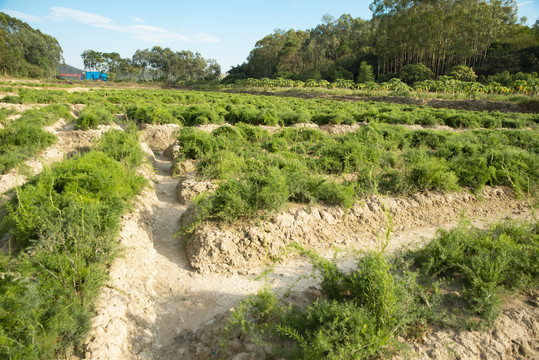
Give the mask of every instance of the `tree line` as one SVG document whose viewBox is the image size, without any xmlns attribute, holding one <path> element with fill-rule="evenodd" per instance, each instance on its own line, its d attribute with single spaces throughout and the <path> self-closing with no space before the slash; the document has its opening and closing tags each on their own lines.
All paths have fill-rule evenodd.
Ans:
<svg viewBox="0 0 539 360">
<path fill-rule="evenodd" d="M 168 83 L 175 83 L 179 81 L 191 82 L 212 81 L 220 79 L 221 69 L 216 60 L 203 58 L 200 53 L 183 50 L 175 52 L 169 48 L 163 48 L 155 45 L 151 50 L 149 49 L 137 50 L 131 58 L 123 58 L 116 52 L 104 53 L 92 50 L 84 50 L 81 55 L 85 69 L 92 71 L 106 72 L 112 80 L 137 80 L 142 81 L 153 80 L 157 81 L 162 80 Z"/>
<path fill-rule="evenodd" d="M 219 80 L 222 71 L 216 60 L 203 58 L 200 53 L 183 50 L 179 51 L 174 51 L 169 48 L 155 46 L 151 49 L 137 50 L 131 58 L 122 58 L 117 52 L 102 52 L 91 50 L 85 50 L 81 55 L 86 70 L 104 72 L 108 73 L 111 80 L 146 80 L 164 81 L 168 83 L 175 83 L 179 81 L 191 82 L 210 81 Z M 40 31 L 20 20 L 0 12 L 0 72 L 4 75 L 53 79 L 58 73 L 58 66 L 64 63 L 61 46 L 55 38 Z"/>
<path fill-rule="evenodd" d="M 325 79 L 333 82 L 338 79 L 357 79 L 360 74 L 360 69 L 362 62 L 372 66 L 378 80 L 386 81 L 398 75 L 407 65 L 423 64 L 437 77 L 449 73 L 455 66 L 464 65 L 472 68 L 479 75 L 487 76 L 504 71 L 514 72 L 539 72 L 539 19 L 532 28 L 524 25 L 525 19 L 517 19 L 517 3 L 513 0 L 375 0 L 369 5 L 373 15 L 371 20 L 365 20 L 345 14 L 338 18 L 326 15 L 322 19 L 322 23 L 310 30 L 276 30 L 258 41 L 245 62 L 231 69 L 225 83 L 245 78 L 282 77 L 296 80 Z"/>
<path fill-rule="evenodd" d="M 30 27 L 27 23 L 1 12 L 0 13 L 0 70 L 4 76 L 8 75 L 12 76 L 16 75 L 32 77 L 40 77 L 53 78 L 56 74 L 58 65 L 63 61 L 62 53 L 62 49 L 57 40 L 53 37 Z"/>
</svg>

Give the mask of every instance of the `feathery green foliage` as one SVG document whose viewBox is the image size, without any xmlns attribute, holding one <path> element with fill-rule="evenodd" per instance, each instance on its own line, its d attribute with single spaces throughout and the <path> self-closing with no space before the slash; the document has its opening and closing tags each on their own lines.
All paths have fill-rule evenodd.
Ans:
<svg viewBox="0 0 539 360">
<path fill-rule="evenodd" d="M 53 144 L 56 140 L 56 136 L 42 129 L 44 125 L 51 125 L 61 118 L 68 120 L 72 119 L 69 108 L 65 105 L 56 104 L 33 110 L 28 110 L 22 114 L 20 118 L 12 122 L 7 126 L 0 130 L 0 174 L 4 174 L 11 169 L 20 164 L 38 152 Z"/>
<path fill-rule="evenodd" d="M 272 354 L 291 359 L 372 359 L 391 355 L 398 351 L 397 336 L 412 339 L 423 336 L 431 325 L 455 326 L 452 316 L 458 316 L 457 323 L 472 324 L 469 317 L 480 315 L 481 323 L 492 324 L 499 311 L 500 293 L 504 291 L 513 293 L 530 286 L 536 288 L 539 268 L 536 261 L 539 249 L 537 223 L 507 223 L 495 224 L 487 231 L 462 225 L 451 231 L 440 230 L 438 237 L 421 250 L 400 254 L 391 259 L 386 258 L 381 250 L 368 253 L 359 258 L 355 269 L 348 272 L 341 270 L 334 260 L 328 260 L 297 245 L 292 246 L 311 260 L 315 273 L 319 275 L 322 297 L 303 307 L 288 305 L 267 287 L 241 302 L 229 319 L 225 336 L 233 329 L 240 329 L 249 339 L 272 347 Z M 455 286 L 455 282 L 461 286 L 465 301 L 463 309 L 447 311 L 451 295 L 440 292 L 438 287 Z M 443 275 L 447 280 L 440 282 L 433 275 Z"/>
<path fill-rule="evenodd" d="M 94 129 L 98 127 L 98 125 L 109 125 L 114 123 L 115 118 L 110 108 L 107 107 L 101 104 L 96 104 L 94 105 L 88 105 L 80 111 L 77 121 L 78 127 L 83 130 Z"/>
<path fill-rule="evenodd" d="M 129 202 L 146 184 L 145 180 L 134 173 L 138 157 L 124 155 L 132 151 L 139 151 L 135 133 L 112 133 L 106 135 L 99 147 L 101 151 L 94 151 L 54 165 L 23 187 L 16 189 L 16 196 L 7 206 L 8 212 L 3 221 L 3 226 L 7 226 L 11 234 L 11 252 L 0 256 L 0 358 L 54 359 L 59 354 L 67 354 L 74 349 L 80 352 L 85 333 L 89 330 L 94 300 L 107 277 L 107 268 L 116 252 L 114 238 L 118 233 L 121 214 L 129 207 Z"/>
</svg>

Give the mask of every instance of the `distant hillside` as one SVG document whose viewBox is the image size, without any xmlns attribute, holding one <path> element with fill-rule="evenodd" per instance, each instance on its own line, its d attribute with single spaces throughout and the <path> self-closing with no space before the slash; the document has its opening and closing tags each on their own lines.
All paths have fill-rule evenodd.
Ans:
<svg viewBox="0 0 539 360">
<path fill-rule="evenodd" d="M 67 64 L 63 64 L 65 65 L 60 65 L 58 68 L 58 73 L 81 74 L 83 74 L 85 71 L 74 67 Z"/>
</svg>

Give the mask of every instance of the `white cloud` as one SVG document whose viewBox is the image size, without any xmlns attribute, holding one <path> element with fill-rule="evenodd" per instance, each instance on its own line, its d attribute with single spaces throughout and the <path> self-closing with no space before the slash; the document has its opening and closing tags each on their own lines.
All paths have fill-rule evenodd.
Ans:
<svg viewBox="0 0 539 360">
<path fill-rule="evenodd" d="M 203 33 L 199 33 L 194 36 L 197 41 L 204 43 L 215 43 L 220 41 L 219 39 L 209 34 Z"/>
<path fill-rule="evenodd" d="M 106 17 L 91 13 L 67 8 L 61 7 L 52 7 L 50 17 L 52 20 L 59 21 L 70 20 L 80 22 L 86 24 L 95 26 L 101 28 L 116 30 L 117 27 L 112 19 Z"/>
<path fill-rule="evenodd" d="M 201 33 L 190 36 L 185 35 L 162 28 L 144 24 L 135 24 L 124 26 L 117 24 L 110 18 L 93 13 L 62 7 L 52 7 L 50 15 L 42 18 L 17 11 L 11 10 L 3 10 L 12 16 L 29 21 L 38 22 L 42 22 L 46 20 L 59 21 L 73 21 L 103 29 L 109 30 L 132 35 L 134 39 L 157 43 L 168 41 L 214 43 L 219 41 L 219 39 L 209 34 Z M 135 18 L 134 21 L 141 23 L 145 23 L 144 19 Z"/>
<path fill-rule="evenodd" d="M 133 34 L 135 39 L 146 41 L 161 42 L 167 40 L 188 41 L 188 42 L 193 40 L 188 37 L 178 33 L 171 32 L 165 29 L 157 27 L 146 25 L 131 25 L 126 27 L 118 29 L 118 31 Z"/>
<path fill-rule="evenodd" d="M 27 14 L 16 10 L 2 9 L 0 11 L 5 13 L 11 16 L 22 20 L 28 22 L 34 22 L 39 23 L 43 22 L 43 19 L 37 16 Z"/>
<path fill-rule="evenodd" d="M 531 4 L 533 4 L 536 2 L 534 1 L 526 1 L 522 3 L 517 3 L 517 6 L 520 7 Z"/>
</svg>

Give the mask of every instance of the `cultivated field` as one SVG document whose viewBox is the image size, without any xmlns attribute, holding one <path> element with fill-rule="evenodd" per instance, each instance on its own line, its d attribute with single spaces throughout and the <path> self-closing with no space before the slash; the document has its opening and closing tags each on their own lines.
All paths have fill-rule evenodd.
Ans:
<svg viewBox="0 0 539 360">
<path fill-rule="evenodd" d="M 369 100 L 352 94 L 320 94 L 282 91 L 275 96 L 219 91 L 200 91 L 31 84 L 3 81 L 0 90 L 0 358 L 179 359 L 223 359 L 466 358 L 538 358 L 539 321 L 539 231 L 536 215 L 539 174 L 539 115 L 513 103 L 454 100 L 455 106 L 439 100 L 384 96 Z"/>
</svg>

